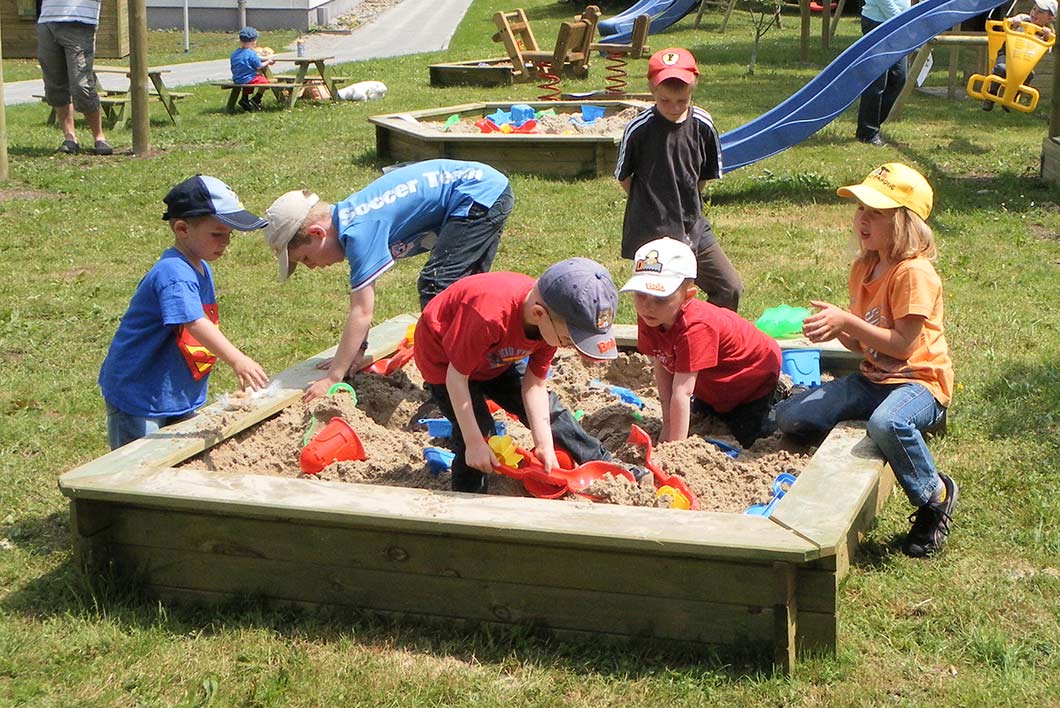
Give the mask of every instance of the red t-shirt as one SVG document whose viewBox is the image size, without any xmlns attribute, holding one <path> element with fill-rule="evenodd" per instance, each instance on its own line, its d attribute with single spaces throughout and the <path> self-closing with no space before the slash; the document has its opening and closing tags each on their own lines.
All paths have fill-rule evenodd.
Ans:
<svg viewBox="0 0 1060 708">
<path fill-rule="evenodd" d="M 727 412 L 740 404 L 758 399 L 772 392 L 778 379 L 781 363 L 781 351 L 776 341 L 755 328 L 753 324 L 731 311 L 700 300 L 689 300 L 674 324 L 665 331 L 658 327 L 649 327 L 638 317 L 638 351 L 654 358 L 670 373 L 698 372 L 694 395 L 718 412 Z"/>
<path fill-rule="evenodd" d="M 426 382 L 434 384 L 444 384 L 449 363 L 472 380 L 486 380 L 497 377 L 513 364 L 526 357 L 530 357 L 528 369 L 541 379 L 545 379 L 556 350 L 543 340 L 527 339 L 522 318 L 522 308 L 527 295 L 537 282 L 531 277 L 513 272 L 490 272 L 463 277 L 434 298 L 423 311 L 415 330 L 414 341 L 414 359 Z"/>
</svg>

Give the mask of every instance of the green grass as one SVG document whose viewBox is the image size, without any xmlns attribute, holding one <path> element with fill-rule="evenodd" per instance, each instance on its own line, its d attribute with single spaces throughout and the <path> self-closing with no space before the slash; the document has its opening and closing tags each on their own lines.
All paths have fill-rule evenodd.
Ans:
<svg viewBox="0 0 1060 708">
<path fill-rule="evenodd" d="M 433 61 L 495 56 L 490 15 L 502 3 L 476 0 L 447 52 L 358 63 L 341 70 L 356 79 L 384 79 L 391 91 L 382 104 L 301 105 L 295 110 L 225 116 L 222 91 L 203 85 L 182 103 L 183 125 L 174 129 L 154 106 L 151 157 L 57 157 L 58 133 L 45 126 L 46 106 L 28 105 L 7 109 L 12 179 L 0 203 L 0 263 L 6 276 L 0 315 L 0 706 L 466 706 L 1057 705 L 1060 688 L 1060 508 L 1055 487 L 1060 458 L 1060 310 L 1055 304 L 1060 255 L 1060 191 L 1035 176 L 1047 116 L 982 112 L 974 102 L 914 96 L 902 122 L 885 127 L 897 146 L 872 150 L 853 141 L 853 110 L 800 146 L 713 183 L 709 216 L 748 286 L 742 312 L 752 319 L 769 306 L 820 297 L 844 303 L 851 207 L 834 197 L 834 188 L 858 180 L 881 161 L 902 160 L 919 167 L 934 184 L 948 335 L 960 382 L 947 437 L 932 444 L 939 462 L 962 486 L 955 527 L 947 553 L 933 561 L 912 561 L 896 550 L 910 511 L 900 494 L 892 499 L 856 557 L 840 596 L 840 647 L 837 658 L 806 658 L 790 680 L 733 656 L 700 662 L 638 650 L 553 642 L 525 633 L 386 623 L 364 615 L 273 611 L 242 602 L 211 611 L 160 607 L 107 579 L 80 580 L 71 555 L 67 508 L 55 485 L 58 475 L 106 450 L 103 408 L 95 381 L 100 361 L 136 283 L 172 239 L 159 217 L 170 185 L 198 171 L 229 181 L 250 209 L 262 210 L 284 190 L 305 186 L 337 200 L 379 175 L 368 114 L 490 100 L 526 100 L 537 95 L 532 85 L 493 89 L 431 89 L 426 66 Z M 273 373 L 336 343 L 346 312 L 344 269 L 301 273 L 283 286 L 275 281 L 275 262 L 256 235 L 238 236 L 216 268 L 223 330 Z M 835 50 L 800 66 L 795 17 L 763 43 L 756 77 L 743 78 L 752 39 L 749 23 L 737 13 L 726 35 L 716 34 L 719 15 L 713 10 L 698 32 L 687 18 L 651 44 L 691 46 L 705 70 L 696 96 L 726 132 L 761 114 L 797 89 L 855 37 L 857 22 L 844 18 Z M 592 254 L 622 279 L 628 266 L 617 257 L 623 205 L 621 190 L 610 178 L 557 181 L 515 174 L 516 204 L 495 267 L 535 273 L 568 254 Z M 417 260 L 400 262 L 381 282 L 377 320 L 416 309 Z M 573 6 L 533 0 L 525 5 L 540 37 L 549 37 Z M 210 385 L 215 394 L 235 387 L 230 370 L 220 366 Z M 125 130 L 109 136 L 121 151 L 132 139 Z M 602 73 L 594 68 L 592 79 L 570 88 L 602 86 Z M 619 321 L 633 321 L 624 298 Z"/>
<path fill-rule="evenodd" d="M 148 32 L 148 66 L 158 66 L 227 58 L 238 45 L 237 32 L 216 32 L 194 31 L 189 34 L 189 51 L 184 53 L 184 36 L 182 30 L 153 30 Z M 3 76 L 5 83 L 41 78 L 41 71 L 36 59 L 3 59 Z M 293 30 L 261 30 L 258 46 L 273 48 L 277 53 L 284 52 L 301 33 Z M 112 59 L 97 57 L 95 62 L 102 66 L 128 66 L 129 59 Z"/>
</svg>

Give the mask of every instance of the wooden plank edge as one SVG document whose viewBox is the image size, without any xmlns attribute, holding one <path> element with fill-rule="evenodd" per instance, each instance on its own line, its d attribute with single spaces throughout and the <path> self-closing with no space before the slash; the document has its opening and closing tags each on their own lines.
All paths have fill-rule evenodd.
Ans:
<svg viewBox="0 0 1060 708">
<path fill-rule="evenodd" d="M 228 411 L 218 402 L 200 409 L 199 414 L 188 420 L 168 427 L 88 462 L 62 475 L 58 483 L 61 491 L 73 481 L 139 466 L 168 467 L 181 461 L 268 418 L 299 398 L 306 387 L 321 376 L 317 364 L 333 355 L 337 347 L 332 347 L 273 376 L 270 383 L 277 387 L 267 395 L 252 399 L 247 410 Z M 396 351 L 408 327 L 418 321 L 418 316 L 405 313 L 386 320 L 370 330 L 368 355 L 375 361 Z M 158 443 L 162 440 L 169 441 L 171 448 L 165 455 L 159 455 Z"/>
</svg>

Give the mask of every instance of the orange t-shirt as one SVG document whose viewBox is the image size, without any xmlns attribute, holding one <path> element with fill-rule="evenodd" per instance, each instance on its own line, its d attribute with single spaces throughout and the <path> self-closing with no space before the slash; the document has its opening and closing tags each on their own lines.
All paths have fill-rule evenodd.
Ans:
<svg viewBox="0 0 1060 708">
<path fill-rule="evenodd" d="M 861 373 L 871 381 L 883 384 L 920 383 L 927 387 L 940 405 L 947 406 L 952 398 L 954 374 L 946 340 L 943 333 L 943 305 L 941 281 L 930 261 L 919 256 L 900 261 L 874 280 L 868 280 L 879 259 L 872 257 L 855 261 L 849 279 L 850 311 L 870 324 L 892 329 L 896 320 L 910 315 L 924 317 L 924 324 L 913 352 L 903 361 L 861 345 L 865 359 L 860 366 Z"/>
</svg>

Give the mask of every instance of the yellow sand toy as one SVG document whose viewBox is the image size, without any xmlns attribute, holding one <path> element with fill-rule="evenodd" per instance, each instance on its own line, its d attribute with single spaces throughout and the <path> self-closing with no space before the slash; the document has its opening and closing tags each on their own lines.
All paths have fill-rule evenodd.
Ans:
<svg viewBox="0 0 1060 708">
<path fill-rule="evenodd" d="M 967 88 L 968 95 L 977 99 L 995 102 L 1007 108 L 1027 113 L 1033 112 L 1038 104 L 1039 92 L 1034 88 L 1024 83 L 1042 57 L 1055 43 L 1055 36 L 1046 37 L 1045 29 L 1026 20 L 1015 27 L 1008 18 L 1002 21 L 987 21 L 986 26 L 988 41 L 988 66 L 993 67 L 1002 43 L 1005 47 L 1006 61 L 1006 78 L 991 74 L 984 76 L 976 73 L 969 77 Z"/>
</svg>

